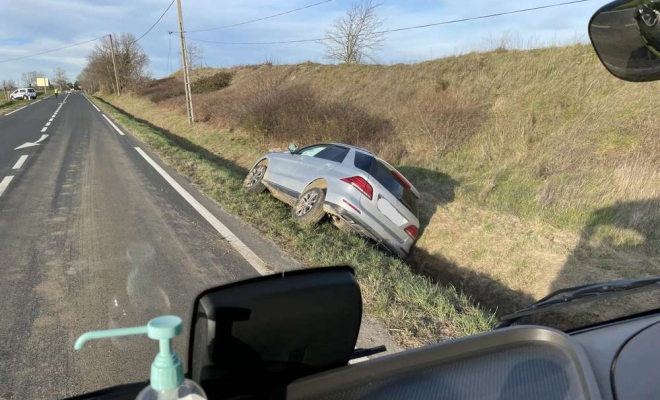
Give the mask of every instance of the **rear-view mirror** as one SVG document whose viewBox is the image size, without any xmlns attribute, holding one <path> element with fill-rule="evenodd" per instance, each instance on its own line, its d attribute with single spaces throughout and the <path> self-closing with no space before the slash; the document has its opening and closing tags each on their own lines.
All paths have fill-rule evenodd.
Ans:
<svg viewBox="0 0 660 400">
<path fill-rule="evenodd" d="M 601 61 L 610 72 L 617 77 L 629 81 L 640 82 L 660 79 L 660 25 L 658 21 L 660 8 L 660 4 L 654 0 L 618 0 L 603 7 L 595 13 L 589 24 L 589 34 L 593 45 Z"/>
<path fill-rule="evenodd" d="M 351 267 L 328 267 L 288 272 L 230 284 L 204 292 L 195 301 L 190 339 L 188 367 L 190 377 L 202 385 L 210 398 L 255 395 L 254 391 L 281 387 L 296 379 L 312 374 L 347 365 L 354 351 L 361 323 L 362 303 L 360 290 Z"/>
<path fill-rule="evenodd" d="M 294 144 L 292 143 L 288 145 L 288 149 L 290 153 L 294 153 L 297 149 L 297 146 Z"/>
</svg>

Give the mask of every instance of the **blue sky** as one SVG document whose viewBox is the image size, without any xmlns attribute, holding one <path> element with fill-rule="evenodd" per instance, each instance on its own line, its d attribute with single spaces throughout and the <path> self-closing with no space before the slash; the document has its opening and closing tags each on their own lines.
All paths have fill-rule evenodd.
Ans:
<svg viewBox="0 0 660 400">
<path fill-rule="evenodd" d="M 139 37 L 158 18 L 171 0 L 3 0 L 0 28 L 0 61 L 67 45 L 111 33 L 130 32 Z M 593 12 L 609 1 L 593 0 L 586 3 L 489 19 L 388 34 L 384 49 L 375 56 L 379 63 L 415 62 L 492 47 L 504 36 L 517 46 L 536 47 L 556 43 L 561 44 L 587 40 L 586 25 Z M 293 40 L 322 37 L 326 28 L 346 10 L 352 0 L 335 0 L 316 7 L 268 20 L 229 29 L 188 34 L 190 38 L 234 42 Z M 482 0 L 386 0 L 378 10 L 385 22 L 384 27 L 391 29 L 550 4 L 566 0 L 501 0 L 497 2 Z M 309 5 L 321 0 L 293 0 L 275 1 L 253 0 L 182 0 L 186 30 L 201 29 L 241 22 Z M 305 61 L 326 62 L 322 46 L 316 43 L 241 46 L 198 43 L 204 50 L 204 62 L 210 66 L 226 66 L 261 62 L 267 59 L 283 63 L 295 63 Z M 72 81 L 85 65 L 85 56 L 95 43 L 88 44 L 37 57 L 0 64 L 0 79 L 19 79 L 22 71 L 40 70 L 51 76 L 56 67 L 64 68 Z M 173 6 L 157 27 L 140 42 L 152 62 L 150 66 L 154 77 L 161 77 L 180 66 L 178 37 L 172 35 L 171 46 L 167 31 L 177 28 L 176 6 Z"/>
</svg>

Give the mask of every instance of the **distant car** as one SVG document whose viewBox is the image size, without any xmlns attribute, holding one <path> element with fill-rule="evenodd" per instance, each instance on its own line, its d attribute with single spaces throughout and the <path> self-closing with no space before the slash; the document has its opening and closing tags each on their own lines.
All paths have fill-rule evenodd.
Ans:
<svg viewBox="0 0 660 400">
<path fill-rule="evenodd" d="M 292 217 L 301 223 L 314 224 L 322 220 L 326 214 L 330 215 L 335 225 L 342 230 L 354 232 L 372 239 L 392 253 L 402 258 L 407 257 L 418 235 L 419 224 L 418 213 L 419 193 L 407 179 L 392 166 L 365 149 L 339 143 L 314 144 L 297 150 L 292 144 L 288 152 L 266 154 L 254 165 L 243 182 L 243 187 L 247 192 L 260 193 L 268 189 L 273 196 L 292 206 Z"/>
<path fill-rule="evenodd" d="M 35 90 L 32 88 L 19 88 L 10 94 L 10 100 L 19 100 L 36 99 L 37 95 Z"/>
</svg>

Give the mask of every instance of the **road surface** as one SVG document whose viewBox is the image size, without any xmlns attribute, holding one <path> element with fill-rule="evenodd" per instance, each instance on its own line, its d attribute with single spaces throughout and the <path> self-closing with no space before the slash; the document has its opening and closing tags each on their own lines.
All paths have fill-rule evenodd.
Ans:
<svg viewBox="0 0 660 400">
<path fill-rule="evenodd" d="M 114 125 L 81 94 L 47 98 L 0 118 L 0 305 L 0 399 L 53 399 L 78 394 L 114 385 L 148 379 L 150 364 L 157 346 L 148 339 L 135 337 L 89 343 L 81 352 L 73 352 L 76 337 L 89 330 L 140 325 L 160 314 L 178 314 L 188 323 L 194 297 L 202 290 L 225 283 L 252 277 L 269 270 L 278 271 L 298 267 L 270 242 L 261 238 L 250 228 L 225 213 L 164 164 L 138 141 Z M 187 323 L 185 333 L 174 343 L 180 355 L 187 354 Z"/>
</svg>

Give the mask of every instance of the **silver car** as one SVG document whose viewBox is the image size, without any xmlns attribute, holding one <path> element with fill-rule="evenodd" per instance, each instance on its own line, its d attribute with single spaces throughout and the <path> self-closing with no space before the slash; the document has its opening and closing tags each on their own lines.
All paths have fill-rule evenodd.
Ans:
<svg viewBox="0 0 660 400">
<path fill-rule="evenodd" d="M 345 231 L 354 232 L 372 239 L 394 254 L 402 258 L 407 257 L 417 237 L 419 226 L 418 211 L 419 193 L 405 177 L 389 164 L 365 149 L 340 143 L 314 144 L 297 150 L 292 144 L 286 153 L 271 153 L 264 156 L 252 167 L 243 183 L 244 190 L 254 193 L 260 193 L 268 189 L 272 195 L 292 206 L 292 217 L 301 223 L 310 224 L 319 223 L 328 213 L 337 227 Z"/>
</svg>

